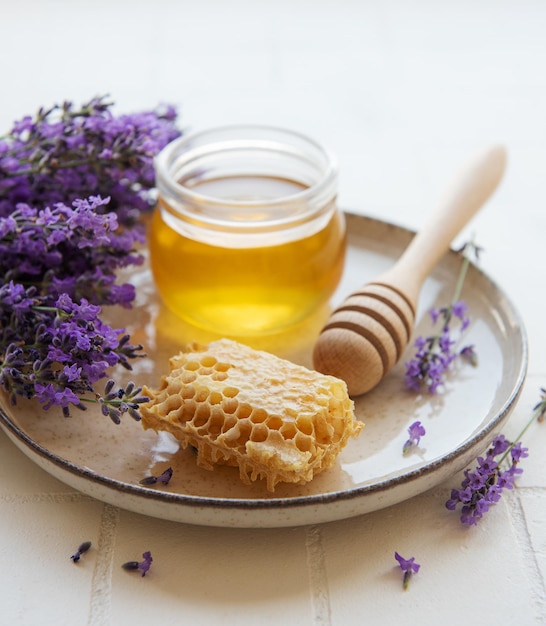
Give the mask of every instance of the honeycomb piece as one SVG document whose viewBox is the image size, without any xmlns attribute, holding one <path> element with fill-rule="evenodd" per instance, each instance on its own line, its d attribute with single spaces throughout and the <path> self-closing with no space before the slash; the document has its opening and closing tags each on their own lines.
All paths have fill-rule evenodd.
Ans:
<svg viewBox="0 0 546 626">
<path fill-rule="evenodd" d="M 265 352 L 257 351 L 234 341 L 222 339 L 205 346 L 192 344 L 179 354 L 170 359 L 170 372 L 162 377 L 158 389 L 142 389 L 151 401 L 141 406 L 143 428 L 168 431 L 178 439 L 183 447 L 192 446 L 197 450 L 197 464 L 211 470 L 214 464 L 225 464 L 239 467 L 240 477 L 247 484 L 258 479 L 266 479 L 268 491 L 273 492 L 278 482 L 305 484 L 319 472 L 333 465 L 336 457 L 351 436 L 356 436 L 364 425 L 354 418 L 352 399 L 348 397 L 346 384 L 339 379 L 318 373 Z"/>
</svg>

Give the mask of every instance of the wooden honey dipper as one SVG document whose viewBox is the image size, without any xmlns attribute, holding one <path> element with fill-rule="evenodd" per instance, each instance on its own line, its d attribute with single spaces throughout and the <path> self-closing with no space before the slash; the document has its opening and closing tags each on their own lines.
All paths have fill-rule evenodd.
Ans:
<svg viewBox="0 0 546 626">
<path fill-rule="evenodd" d="M 418 299 L 423 282 L 442 256 L 448 251 L 452 240 L 489 198 L 502 178 L 506 163 L 506 152 L 503 146 L 496 146 L 477 156 L 463 171 L 425 228 L 416 235 L 394 266 L 376 279 L 351 294 L 333 313 L 319 335 L 313 354 L 314 367 L 321 373 L 333 375 L 345 381 L 351 396 L 360 395 L 374 388 L 399 360 L 412 334 Z"/>
</svg>

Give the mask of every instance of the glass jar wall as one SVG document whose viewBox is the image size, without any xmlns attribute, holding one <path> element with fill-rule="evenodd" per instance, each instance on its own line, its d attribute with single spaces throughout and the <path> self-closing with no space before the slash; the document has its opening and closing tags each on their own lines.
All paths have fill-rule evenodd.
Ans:
<svg viewBox="0 0 546 626">
<path fill-rule="evenodd" d="M 152 272 L 159 292 L 169 309 L 192 324 L 228 336 L 257 336 L 282 330 L 304 319 L 329 299 L 341 278 L 345 252 L 345 226 L 343 216 L 336 206 L 337 169 L 334 159 L 319 145 L 303 135 L 279 128 L 259 126 L 231 126 L 188 135 L 169 144 L 156 158 L 155 165 L 159 197 L 149 236 Z"/>
</svg>

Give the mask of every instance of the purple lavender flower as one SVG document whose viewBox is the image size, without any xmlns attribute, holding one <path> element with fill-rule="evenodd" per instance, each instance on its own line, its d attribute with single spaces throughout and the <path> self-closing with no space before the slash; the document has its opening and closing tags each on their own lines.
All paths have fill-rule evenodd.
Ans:
<svg viewBox="0 0 546 626">
<path fill-rule="evenodd" d="M 501 499 L 504 489 L 513 489 L 516 479 L 523 471 L 519 466 L 520 460 L 528 456 L 528 449 L 523 447 L 521 439 L 535 420 L 541 422 L 546 412 L 546 389 L 541 388 L 541 399 L 533 408 L 532 415 L 522 430 L 513 442 L 509 442 L 504 435 L 500 434 L 494 438 L 484 457 L 478 457 L 476 467 L 472 470 L 468 469 L 464 471 L 464 478 L 459 489 L 452 489 L 450 496 L 445 505 L 448 510 L 455 510 L 461 503 L 460 519 L 462 523 L 469 525 L 476 525 L 486 512 Z"/>
<path fill-rule="evenodd" d="M 462 300 L 454 303 L 449 307 L 438 309 L 431 309 L 429 313 L 434 324 L 442 319 L 442 328 L 437 334 L 426 337 L 419 336 L 414 342 L 415 354 L 411 360 L 406 362 L 405 383 L 408 388 L 419 391 L 424 387 L 432 394 L 436 394 L 444 382 L 445 376 L 452 363 L 461 356 L 471 363 L 476 364 L 475 352 L 472 346 L 467 346 L 459 350 L 454 349 L 457 343 L 453 336 L 453 330 L 450 325 L 454 317 L 462 321 L 458 332 L 462 333 L 469 326 L 470 318 L 466 316 L 467 306 Z"/>
<path fill-rule="evenodd" d="M 464 301 L 460 300 L 460 301 L 453 302 L 452 307 L 452 314 L 456 317 L 460 319 L 464 324 L 468 318 L 467 315 L 468 309 L 468 305 Z"/>
<path fill-rule="evenodd" d="M 419 571 L 420 567 L 420 564 L 416 563 L 414 557 L 407 559 L 403 558 L 398 552 L 395 552 L 394 555 L 403 573 L 403 587 L 405 591 L 408 588 L 411 576 Z"/>
<path fill-rule="evenodd" d="M 0 273 L 10 280 L 23 285 L 41 283 L 44 296 L 66 293 L 77 299 L 85 298 L 94 303 L 129 305 L 135 292 L 131 285 L 115 286 L 116 269 L 143 262 L 142 257 L 132 252 L 137 240 L 127 233 L 121 234 L 118 229 L 116 214 L 103 212 L 109 201 L 96 196 L 82 201 L 76 201 L 71 208 L 61 203 L 42 211 L 21 203 L 8 219 L 15 223 L 15 229 L 10 229 L 0 240 Z M 0 217 L 0 224 L 5 220 Z"/>
<path fill-rule="evenodd" d="M 140 571 L 143 578 L 149 570 L 153 561 L 151 552 L 147 551 L 142 554 L 143 560 L 141 561 L 130 561 L 123 564 L 122 568 L 129 571 Z"/>
<path fill-rule="evenodd" d="M 153 156 L 179 134 L 174 123 L 177 115 L 172 107 L 164 105 L 156 111 L 119 116 L 112 115 L 112 103 L 96 97 L 78 109 L 68 102 L 38 111 L 35 117 L 26 116 L 14 124 L 10 132 L 0 140 L 0 385 L 14 405 L 18 397 L 37 398 L 45 409 L 58 405 L 68 417 L 72 405 L 84 410 L 90 392 L 101 404 L 102 411 L 116 422 L 125 411 L 139 420 L 138 407 L 144 399 L 132 383 L 116 397 L 96 392 L 95 384 L 106 376 L 106 370 L 117 363 L 130 370 L 130 359 L 141 356 L 142 346 L 133 346 L 124 330 L 112 328 L 101 319 L 104 305 L 131 306 L 135 296 L 134 286 L 116 283 L 118 269 L 143 262 L 135 248 L 144 241 L 141 215 L 150 210 L 154 202 Z"/>
<path fill-rule="evenodd" d="M 476 353 L 473 346 L 466 346 L 461 349 L 456 349 L 457 344 L 464 332 L 470 324 L 470 318 L 468 314 L 468 306 L 465 301 L 459 298 L 470 261 L 467 255 L 468 250 L 473 251 L 477 258 L 480 249 L 471 242 L 462 247 L 460 251 L 464 255 L 453 301 L 449 306 L 438 308 L 434 307 L 429 312 L 433 325 L 441 323 L 440 330 L 435 334 L 425 337 L 418 337 L 414 343 L 415 353 L 412 359 L 406 363 L 405 382 L 406 386 L 415 391 L 419 391 L 423 388 L 427 389 L 429 393 L 434 394 L 443 386 L 446 375 L 450 367 L 457 358 L 461 357 L 473 365 L 477 365 Z M 458 320 L 459 326 L 456 331 L 453 327 L 454 320 Z"/>
<path fill-rule="evenodd" d="M 118 363 L 130 369 L 128 360 L 139 355 L 140 346 L 131 346 L 123 329 L 114 329 L 101 320 L 102 304 L 119 304 L 129 307 L 135 294 L 132 286 L 114 285 L 116 268 L 137 257 L 127 254 L 128 247 L 126 239 L 110 229 L 117 228 L 116 216 L 108 213 L 98 214 L 108 201 L 95 196 L 75 203 L 71 208 L 59 202 L 55 207 L 41 210 L 22 204 L 7 219 L 12 226 L 2 229 L 5 234 L 0 240 L 0 275 L 4 275 L 5 282 L 0 289 L 0 384 L 9 393 L 12 403 L 17 395 L 27 398 L 36 396 L 46 410 L 56 404 L 68 416 L 70 404 L 83 409 L 79 396 L 92 390 L 95 383 L 104 376 L 108 368 Z M 11 352 L 11 345 L 18 345 L 25 356 L 17 366 L 5 367 L 6 354 Z M 62 369 L 52 368 L 53 363 L 62 364 Z M 68 373 L 79 372 L 77 377 Z"/>
<path fill-rule="evenodd" d="M 522 442 L 518 442 L 511 448 L 510 452 L 513 462 L 518 463 L 520 459 L 528 457 L 528 449 L 522 447 Z"/>
<path fill-rule="evenodd" d="M 139 568 L 141 572 L 141 576 L 145 576 L 146 574 L 149 570 L 151 566 L 153 560 L 151 554 L 151 552 L 147 551 L 143 553 L 142 558 L 143 556 L 143 561 L 139 563 Z"/>
<path fill-rule="evenodd" d="M 490 448 L 492 456 L 494 457 L 504 453 L 510 447 L 510 443 L 503 434 L 500 434 L 494 438 L 491 444 L 491 448 Z"/>
<path fill-rule="evenodd" d="M 419 445 L 421 437 L 425 435 L 426 431 L 424 427 L 420 421 L 416 421 L 409 426 L 408 431 L 408 439 L 405 443 L 403 447 L 403 454 L 407 454 L 410 450 Z"/>
<path fill-rule="evenodd" d="M 433 307 L 429 310 L 429 314 L 431 318 L 434 325 L 436 324 L 440 316 L 441 312 L 441 310 Z"/>
<path fill-rule="evenodd" d="M 475 367 L 478 365 L 478 360 L 474 345 L 466 345 L 459 353 L 460 357 L 471 365 Z"/>
<path fill-rule="evenodd" d="M 78 396 L 68 387 L 63 387 L 60 385 L 55 385 L 51 383 L 43 384 L 37 382 L 34 386 L 35 396 L 42 405 L 45 410 L 49 409 L 54 405 L 60 406 L 64 411 L 64 412 L 68 417 L 68 412 L 67 410 L 70 404 L 79 407 L 81 402 Z"/>
<path fill-rule="evenodd" d="M 468 469 L 464 471 L 464 478 L 459 489 L 452 489 L 450 497 L 445 504 L 447 510 L 456 510 L 457 506 L 461 504 L 460 520 L 464 525 L 476 525 L 486 512 L 502 498 L 503 489 L 512 489 L 517 475 L 521 474 L 523 470 L 518 467 L 519 460 L 527 456 L 527 449 L 522 447 L 520 442 L 514 443 L 509 443 L 503 435 L 498 435 L 492 442 L 484 457 L 478 457 L 476 467 L 472 470 Z M 511 463 L 507 469 L 503 469 L 503 463 L 507 462 L 510 457 Z"/>
<path fill-rule="evenodd" d="M 141 211 L 149 211 L 153 201 L 150 191 L 154 183 L 152 158 L 168 143 L 180 134 L 175 125 L 176 113 L 172 106 L 162 105 L 153 111 L 117 116 L 112 113 L 113 103 L 100 96 L 77 108 L 70 101 L 47 109 L 40 109 L 34 118 L 26 116 L 14 124 L 11 131 L 2 143 L 0 154 L 0 216 L 9 215 L 18 202 L 26 202 L 33 206 L 50 206 L 58 202 L 68 202 L 94 194 L 111 197 L 113 207 L 124 225 L 136 225 Z"/>
<path fill-rule="evenodd" d="M 145 485 L 147 486 L 159 483 L 166 485 L 170 482 L 173 474 L 173 469 L 170 467 L 163 472 L 158 476 L 151 475 L 144 478 L 139 481 L 140 485 Z"/>
</svg>

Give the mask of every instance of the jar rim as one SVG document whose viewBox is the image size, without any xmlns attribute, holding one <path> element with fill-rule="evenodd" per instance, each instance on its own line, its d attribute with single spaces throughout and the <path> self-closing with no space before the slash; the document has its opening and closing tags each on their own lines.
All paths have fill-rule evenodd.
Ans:
<svg viewBox="0 0 546 626">
<path fill-rule="evenodd" d="M 154 167 L 159 189 L 164 184 L 171 193 L 183 196 L 189 201 L 204 202 L 210 205 L 221 205 L 225 207 L 239 207 L 243 206 L 250 209 L 254 207 L 271 208 L 288 201 L 301 202 L 320 194 L 335 183 L 338 175 L 338 165 L 337 158 L 316 141 L 303 133 L 279 126 L 263 124 L 235 124 L 218 126 L 185 134 L 166 145 L 154 158 Z M 256 133 L 256 137 L 253 141 L 257 142 L 259 133 L 275 133 L 300 142 L 305 145 L 323 160 L 323 169 L 320 174 L 320 179 L 300 190 L 276 198 L 249 200 L 232 200 L 228 198 L 220 198 L 193 190 L 177 181 L 173 176 L 171 166 L 181 155 L 199 151 L 195 148 L 191 148 L 190 144 L 211 136 L 230 133 L 234 135 L 241 134 L 239 141 L 250 141 L 241 136 L 246 133 Z M 217 139 L 214 144 L 219 146 L 229 144 L 227 139 Z M 300 156 L 309 158 L 308 154 L 301 152 Z M 277 140 L 278 145 L 282 144 L 281 140 Z M 234 142 L 238 140 L 232 139 L 228 141 Z M 182 150 L 188 145 L 187 151 Z"/>
</svg>

